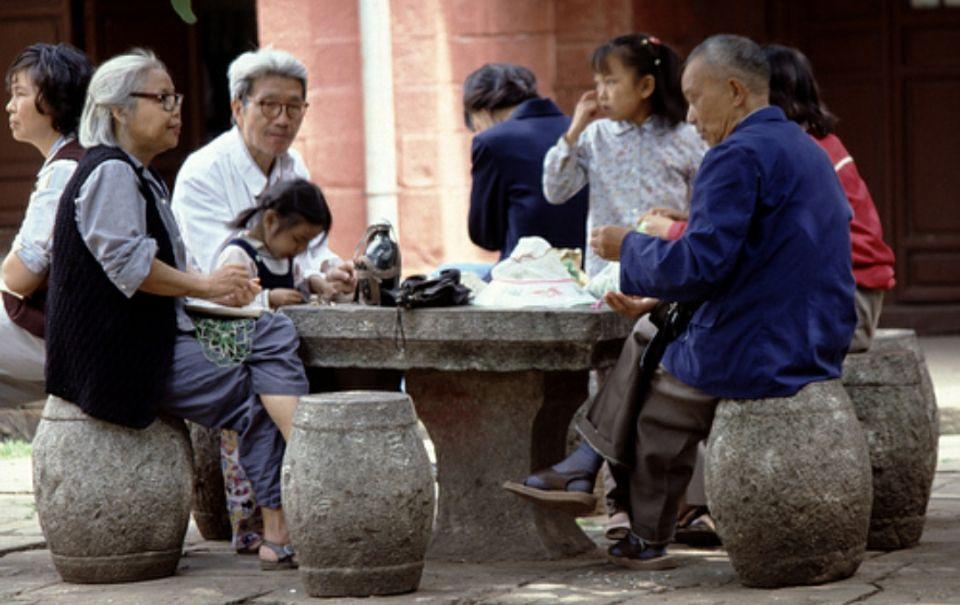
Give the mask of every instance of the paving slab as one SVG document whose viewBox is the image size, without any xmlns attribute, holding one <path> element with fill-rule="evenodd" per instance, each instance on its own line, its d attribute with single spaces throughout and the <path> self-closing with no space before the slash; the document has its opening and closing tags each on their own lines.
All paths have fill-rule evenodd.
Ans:
<svg viewBox="0 0 960 605">
<path fill-rule="evenodd" d="M 15 493 L 14 486 L 29 485 L 29 465 L 19 463 L 2 466 L 3 471 L 17 470 L 20 476 L 0 473 L 0 604 L 100 605 L 105 603 L 157 605 L 208 604 L 292 605 L 305 603 L 466 605 L 571 603 L 579 605 L 664 604 L 688 605 L 835 604 L 901 605 L 907 603 L 960 605 L 960 435 L 940 437 L 940 459 L 923 538 L 916 548 L 888 553 L 870 552 L 855 576 L 844 581 L 825 585 L 768 590 L 745 588 L 739 584 L 723 549 L 671 548 L 683 564 L 679 569 L 659 572 L 636 572 L 612 566 L 603 560 L 599 549 L 576 558 L 551 561 L 468 563 L 428 560 L 419 591 L 410 594 L 362 599 L 312 599 L 306 595 L 296 571 L 261 573 L 256 557 L 235 555 L 225 542 L 204 542 L 192 524 L 177 574 L 171 578 L 134 584 L 100 585 L 72 585 L 61 582 L 42 540 L 30 494 Z M 580 526 L 600 547 L 605 546 L 600 518 L 579 519 Z M 19 547 L 3 549 L 4 540 Z"/>
</svg>

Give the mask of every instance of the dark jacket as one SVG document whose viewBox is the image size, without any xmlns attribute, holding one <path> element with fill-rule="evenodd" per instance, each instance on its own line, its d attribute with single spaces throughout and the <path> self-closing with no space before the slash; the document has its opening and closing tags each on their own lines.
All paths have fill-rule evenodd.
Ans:
<svg viewBox="0 0 960 605">
<path fill-rule="evenodd" d="M 469 232 L 472 241 L 480 247 L 501 253 L 501 259 L 508 256 L 522 236 L 541 236 L 555 247 L 583 249 L 585 244 L 588 195 L 587 186 L 562 206 L 551 205 L 544 197 L 542 191 L 543 161 L 547 152 L 567 129 L 570 121 L 550 99 L 538 98 L 526 101 L 517 106 L 508 119 L 475 136 L 472 145 L 472 186 L 469 217 Z"/>
<path fill-rule="evenodd" d="M 690 221 L 682 238 L 670 242 L 632 231 L 625 239 L 621 251 L 621 284 L 623 292 L 686 302 L 704 301 L 685 331 L 668 347 L 663 362 L 667 370 L 683 382 L 718 397 L 747 399 L 790 396 L 809 383 L 838 377 L 856 322 L 850 236 L 851 210 L 830 161 L 816 143 L 796 124 L 786 119 L 780 108 L 766 107 L 746 117 L 726 139 L 706 153 L 693 186 Z"/>
<path fill-rule="evenodd" d="M 144 428 L 153 422 L 172 364 L 175 338 L 177 333 L 175 298 L 137 292 L 128 299 L 110 280 L 81 237 L 76 220 L 76 198 L 84 182 L 100 163 L 114 159 L 134 164 L 121 149 L 99 146 L 88 150 L 65 189 L 59 203 L 54 230 L 46 319 L 46 384 L 48 392 L 74 403 L 95 418 L 134 428 Z M 139 188 L 147 201 L 144 208 L 148 234 L 157 241 L 157 259 L 175 267 L 173 247 L 164 226 L 151 189 L 141 175 Z"/>
</svg>

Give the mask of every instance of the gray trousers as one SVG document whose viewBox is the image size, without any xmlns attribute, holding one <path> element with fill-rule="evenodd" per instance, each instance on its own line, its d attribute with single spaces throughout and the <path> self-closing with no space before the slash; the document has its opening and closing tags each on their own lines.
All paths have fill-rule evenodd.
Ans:
<svg viewBox="0 0 960 605">
<path fill-rule="evenodd" d="M 696 505 L 706 504 L 704 483 L 703 444 L 709 433 L 709 423 L 698 444 L 685 445 L 689 438 L 681 433 L 685 430 L 700 432 L 703 419 L 709 415 L 710 423 L 717 400 L 699 390 L 684 384 L 661 368 L 654 377 L 646 402 L 638 401 L 639 364 L 644 348 L 656 329 L 644 316 L 626 340 L 620 356 L 598 392 L 590 409 L 577 428 L 592 447 L 607 459 L 609 476 L 605 478 L 609 510 L 630 510 L 635 533 L 652 542 L 667 542 L 672 534 L 678 503 L 684 492 L 686 503 Z M 858 318 L 850 352 L 862 352 L 868 349 L 876 330 L 882 306 L 883 292 L 858 287 L 855 298 Z M 654 456 L 652 462 L 668 475 L 667 479 L 655 473 L 643 456 Z M 674 404 L 685 410 L 683 414 L 672 413 L 659 407 Z M 662 493 L 650 486 L 640 485 L 644 477 L 659 483 Z M 667 455 L 674 450 L 680 458 L 672 461 L 655 458 Z M 687 479 L 682 489 L 675 482 L 684 475 Z M 643 493 L 650 499 L 649 503 L 638 503 Z M 657 424 L 662 424 L 663 433 L 658 435 Z M 645 504 L 653 506 L 654 510 L 642 510 Z M 661 505 L 673 510 L 656 511 Z M 643 447 L 644 434 L 649 442 Z M 637 514 L 645 516 L 638 523 Z M 670 495 L 679 490 L 679 495 Z"/>
<path fill-rule="evenodd" d="M 282 315 L 267 313 L 257 319 L 250 353 L 240 364 L 220 365 L 208 360 L 193 333 L 179 333 L 175 345 L 174 359 L 166 393 L 160 411 L 173 416 L 187 419 L 209 428 L 227 428 L 239 433 L 239 456 L 241 465 L 251 480 L 258 504 L 268 508 L 281 508 L 280 473 L 285 444 L 282 436 L 262 405 L 259 395 L 301 395 L 309 392 L 303 366 L 297 354 L 299 339 L 290 319 Z"/>
<path fill-rule="evenodd" d="M 630 513 L 632 531 L 652 544 L 667 544 L 673 536 L 679 504 L 686 491 L 696 466 L 698 445 L 708 437 L 718 399 L 679 381 L 661 367 L 654 375 L 644 402 L 597 396 L 578 428 L 585 440 L 610 463 L 610 469 L 618 488 L 614 498 L 621 507 Z"/>
<path fill-rule="evenodd" d="M 855 295 L 855 301 L 858 321 L 848 353 L 858 353 L 868 351 L 877 328 L 882 309 L 883 297 L 883 291 L 857 287 Z"/>
</svg>

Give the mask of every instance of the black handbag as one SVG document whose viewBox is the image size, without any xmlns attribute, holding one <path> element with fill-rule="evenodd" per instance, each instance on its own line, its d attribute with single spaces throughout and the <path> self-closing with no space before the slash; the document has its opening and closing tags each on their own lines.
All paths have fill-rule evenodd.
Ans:
<svg viewBox="0 0 960 605">
<path fill-rule="evenodd" d="M 409 309 L 433 307 L 443 307 L 464 305 L 468 303 L 471 290 L 460 282 L 461 275 L 459 269 L 447 269 L 440 272 L 436 278 L 430 279 L 423 275 L 415 275 L 408 278 L 397 288 L 381 291 L 383 306 L 394 306 Z"/>
<path fill-rule="evenodd" d="M 47 287 L 43 286 L 30 295 L 22 298 L 5 291 L 2 294 L 3 303 L 8 316 L 13 323 L 38 338 L 44 339 L 44 330 L 46 291 Z"/>
</svg>

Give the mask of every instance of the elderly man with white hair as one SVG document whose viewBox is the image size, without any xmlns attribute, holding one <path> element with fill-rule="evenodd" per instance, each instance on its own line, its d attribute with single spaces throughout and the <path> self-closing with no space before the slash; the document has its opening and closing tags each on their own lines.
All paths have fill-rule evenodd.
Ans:
<svg viewBox="0 0 960 605">
<path fill-rule="evenodd" d="M 220 251 L 238 234 L 229 224 L 243 211 L 255 205 L 257 196 L 276 182 L 300 178 L 309 179 L 309 172 L 300 155 L 291 147 L 306 112 L 307 71 L 303 64 L 289 53 L 271 48 L 242 53 L 228 68 L 233 127 L 188 157 L 178 173 L 172 199 L 172 207 L 192 261 L 204 272 L 212 272 Z M 252 488 L 240 463 L 235 435 L 226 432 L 223 441 L 224 475 L 233 533 L 233 547 L 240 553 L 257 552 L 261 543 L 261 525 Z M 343 262 L 328 249 L 322 234 L 308 246 L 307 250 L 295 258 L 295 272 L 304 277 L 313 291 L 328 299 L 352 293 L 357 283 L 352 262 Z M 279 305 L 267 291 L 271 306 Z"/>
<path fill-rule="evenodd" d="M 683 306 L 665 317 L 658 337 L 664 345 L 662 360 L 655 365 L 642 361 L 650 378 L 633 400 L 597 399 L 577 427 L 585 440 L 579 449 L 559 463 L 534 475 L 538 481 L 507 485 L 510 490 L 541 505 L 568 508 L 592 503 L 592 495 L 576 488 L 579 481 L 590 487 L 604 459 L 628 476 L 631 531 L 606 551 L 611 562 L 634 569 L 667 569 L 678 564 L 665 550 L 674 532 L 678 506 L 694 470 L 698 444 L 708 436 L 719 398 L 756 399 L 792 396 L 809 383 L 838 378 L 856 323 L 849 223 L 851 211 L 829 159 L 805 131 L 769 102 L 770 67 L 760 47 L 748 38 L 723 34 L 709 37 L 689 54 L 682 78 L 682 90 L 689 104 L 687 118 L 710 146 L 693 184 L 689 225 L 680 239 L 669 241 L 611 224 L 593 229 L 589 242 L 601 259 L 621 261 L 620 281 L 623 294 L 679 303 Z"/>
<path fill-rule="evenodd" d="M 220 251 L 238 232 L 228 224 L 242 211 L 255 205 L 257 196 L 268 186 L 280 181 L 298 178 L 309 179 L 309 172 L 300 155 L 291 148 L 308 107 L 306 100 L 307 72 L 303 64 L 289 53 L 274 48 L 245 52 L 234 60 L 228 70 L 233 127 L 188 157 L 178 173 L 173 194 L 172 205 L 191 257 L 202 271 L 210 273 Z M 351 261 L 342 263 L 327 247 L 323 236 L 319 236 L 296 260 L 296 268 L 308 281 L 313 291 L 327 298 L 352 292 L 357 282 Z"/>
</svg>

